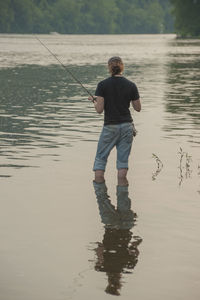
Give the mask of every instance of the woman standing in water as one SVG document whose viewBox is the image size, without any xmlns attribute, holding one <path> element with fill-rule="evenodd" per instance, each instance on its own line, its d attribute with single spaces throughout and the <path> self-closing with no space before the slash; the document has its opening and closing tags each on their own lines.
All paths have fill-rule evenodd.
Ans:
<svg viewBox="0 0 200 300">
<path fill-rule="evenodd" d="M 118 185 L 128 185 L 127 177 L 128 165 L 128 160 L 132 146 L 133 138 L 136 133 L 130 111 L 130 102 L 136 111 L 140 112 L 141 108 L 141 104 L 138 90 L 136 84 L 122 76 L 124 65 L 120 57 L 111 57 L 108 62 L 108 68 L 111 76 L 104 80 L 98 83 L 94 98 L 90 97 L 88 98 L 94 102 L 94 106 L 98 114 L 104 112 L 104 125 L 99 140 L 93 169 L 95 173 L 95 182 L 99 183 L 104 182 L 104 174 L 108 157 L 112 149 L 116 146 L 117 152 Z"/>
</svg>

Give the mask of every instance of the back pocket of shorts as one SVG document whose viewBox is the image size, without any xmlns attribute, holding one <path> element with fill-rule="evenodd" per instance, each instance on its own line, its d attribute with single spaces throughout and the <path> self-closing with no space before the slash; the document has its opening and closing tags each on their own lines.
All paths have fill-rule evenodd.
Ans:
<svg viewBox="0 0 200 300">
<path fill-rule="evenodd" d="M 103 141 L 106 143 L 110 143 L 116 138 L 117 134 L 117 130 L 116 126 L 110 125 L 108 125 L 104 127 L 103 130 L 102 135 L 103 133 Z"/>
</svg>

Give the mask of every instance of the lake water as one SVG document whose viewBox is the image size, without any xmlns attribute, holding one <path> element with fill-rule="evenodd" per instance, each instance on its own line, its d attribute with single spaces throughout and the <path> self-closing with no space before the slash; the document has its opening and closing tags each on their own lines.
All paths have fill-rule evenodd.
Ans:
<svg viewBox="0 0 200 300">
<path fill-rule="evenodd" d="M 98 81 L 108 76 L 106 63 L 109 56 L 120 55 L 125 63 L 125 76 L 137 83 L 142 101 L 142 111 L 138 113 L 132 111 L 138 134 L 134 140 L 128 176 L 129 188 L 117 187 L 114 150 L 111 154 L 106 171 L 106 184 L 99 186 L 94 186 L 92 169 L 98 137 L 103 123 L 103 116 L 96 114 L 84 91 L 68 74 L 36 39 L 34 35 L 0 35 L 0 154 L 0 261 L 0 300 L 56 300 L 109 299 L 118 295 L 124 300 L 134 299 L 141 300 L 199 300 L 200 292 L 200 124 L 200 40 L 177 40 L 173 35 L 39 35 L 40 38 L 93 94 Z"/>
</svg>

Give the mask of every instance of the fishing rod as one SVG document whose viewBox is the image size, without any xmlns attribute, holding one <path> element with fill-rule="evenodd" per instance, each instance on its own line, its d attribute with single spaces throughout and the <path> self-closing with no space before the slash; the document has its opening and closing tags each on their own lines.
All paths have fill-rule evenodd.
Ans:
<svg viewBox="0 0 200 300">
<path fill-rule="evenodd" d="M 50 54 L 57 60 L 60 64 L 70 75 L 83 89 L 87 92 L 90 97 L 92 97 L 93 101 L 92 99 L 93 103 L 95 99 L 94 97 L 88 90 L 81 82 L 78 78 L 76 78 L 70 70 L 61 62 L 58 58 L 44 43 L 36 36 L 35 37 L 41 44 L 41 46 L 42 44 L 44 48 L 45 47 Z"/>
</svg>

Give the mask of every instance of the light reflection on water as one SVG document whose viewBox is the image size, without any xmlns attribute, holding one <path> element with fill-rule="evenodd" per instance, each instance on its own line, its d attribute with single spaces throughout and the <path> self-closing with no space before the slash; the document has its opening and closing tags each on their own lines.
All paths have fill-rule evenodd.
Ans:
<svg viewBox="0 0 200 300">
<path fill-rule="evenodd" d="M 111 56 L 121 53 L 123 48 L 123 59 L 129 63 L 134 62 L 142 65 L 145 61 L 149 63 L 155 63 L 155 59 L 158 61 L 162 61 L 167 51 L 166 45 L 168 41 L 174 39 L 175 35 L 55 35 L 38 35 L 39 38 L 50 48 L 52 52 L 60 57 L 65 64 L 90 65 L 105 64 L 105 60 Z M 46 49 L 42 47 L 34 35 L 1 35 L 1 53 L 4 55 L 1 58 L 1 67 L 11 67 L 23 64 L 31 64 L 48 65 L 52 64 L 52 56 L 48 53 Z"/>
</svg>

